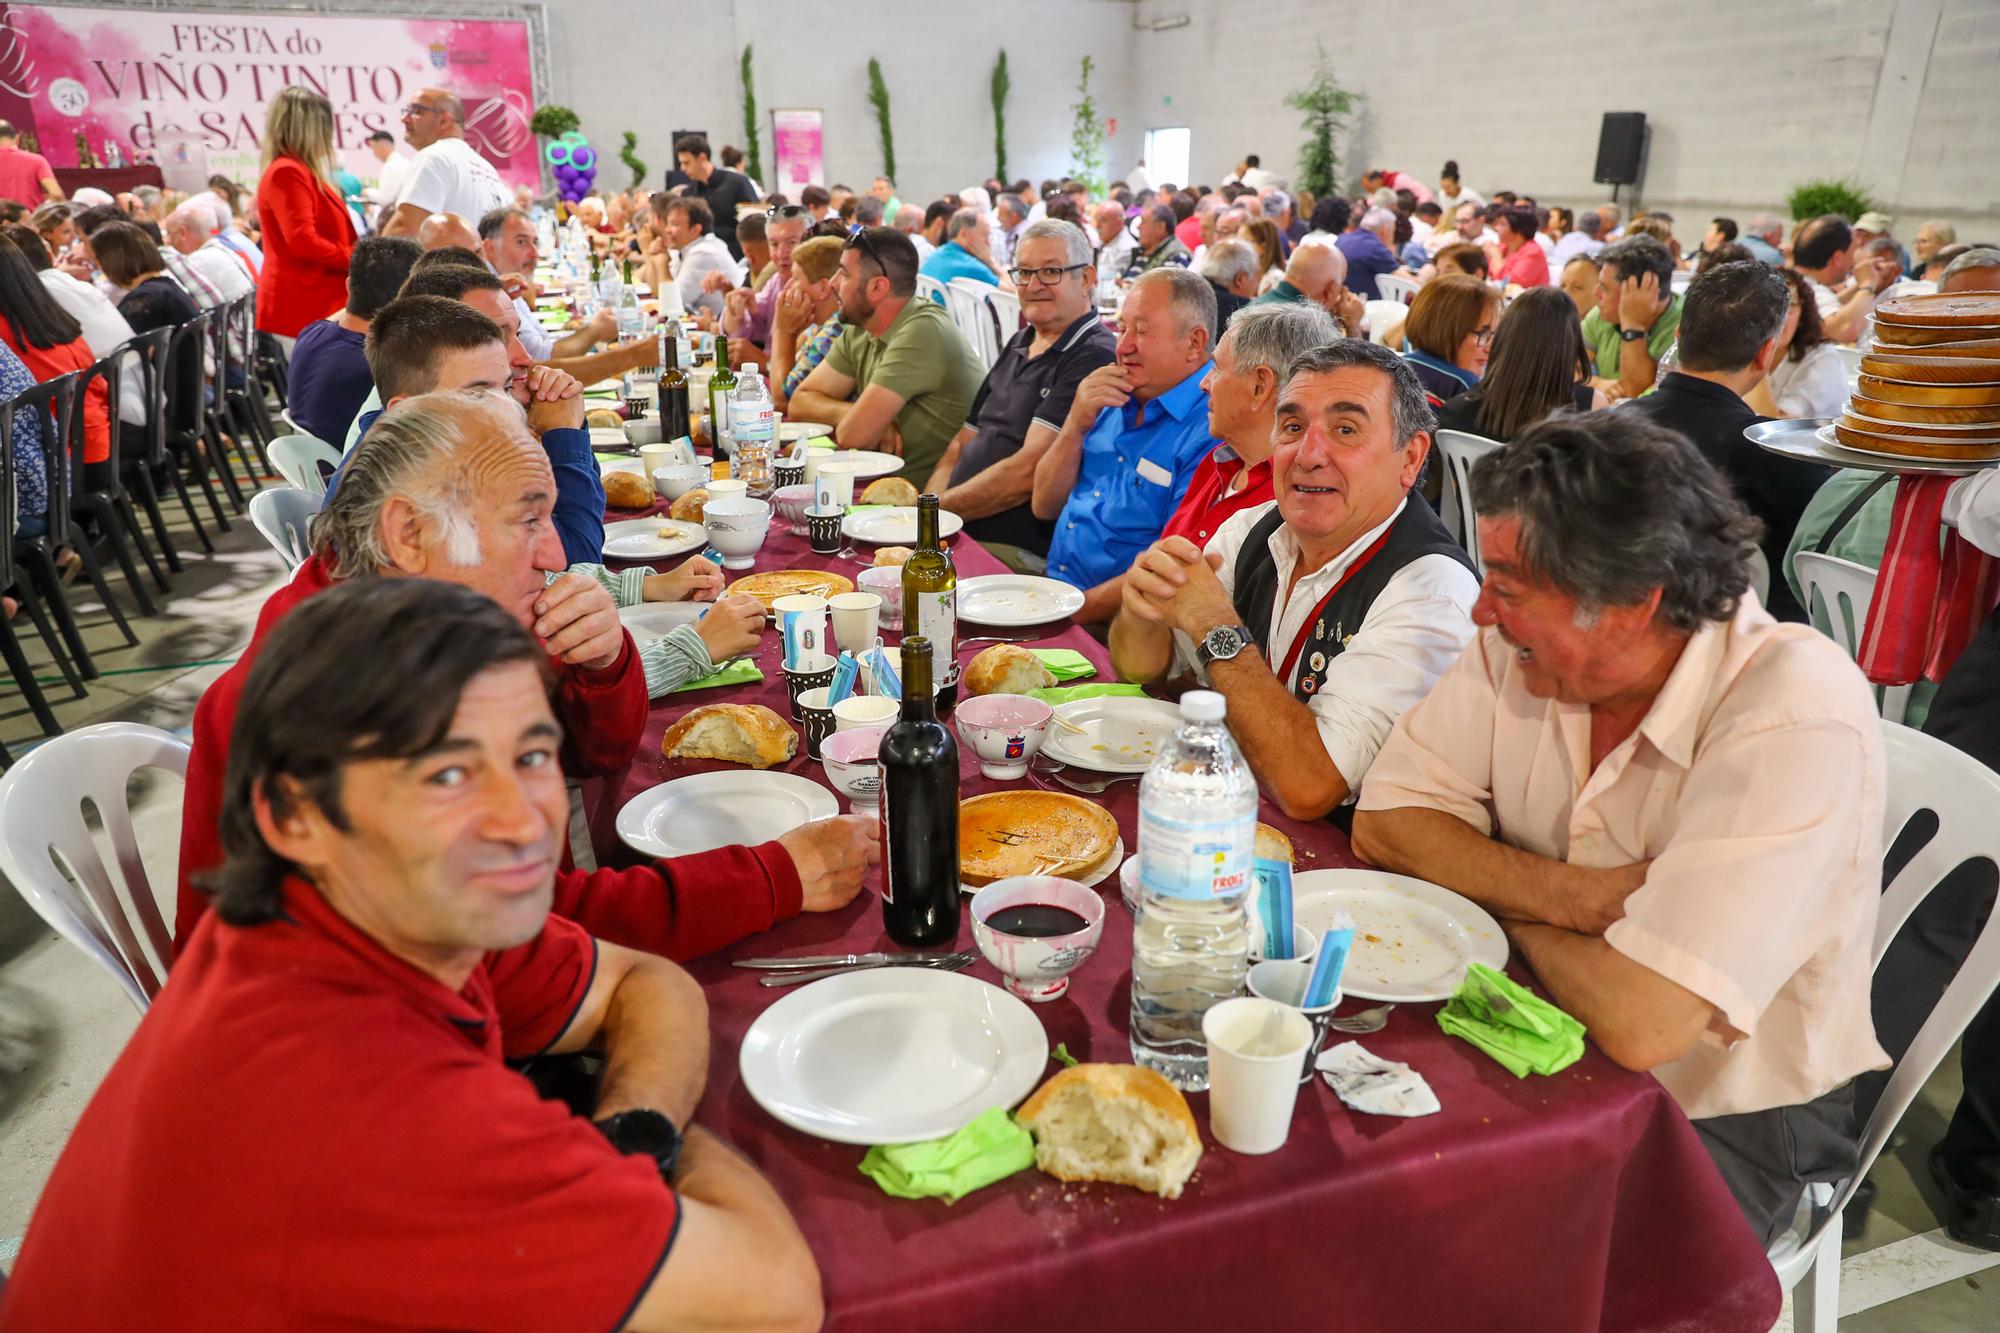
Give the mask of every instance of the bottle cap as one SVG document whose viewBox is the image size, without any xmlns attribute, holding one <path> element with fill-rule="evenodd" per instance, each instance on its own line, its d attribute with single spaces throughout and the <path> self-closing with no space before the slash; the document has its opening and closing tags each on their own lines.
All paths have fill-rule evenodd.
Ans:
<svg viewBox="0 0 2000 1333">
<path fill-rule="evenodd" d="M 746 374 L 754 374 L 758 372 L 759 368 L 757 363 L 745 363 L 744 370 Z"/>
<path fill-rule="evenodd" d="M 1195 690 L 1184 693 L 1180 700 L 1182 718 L 1186 721 L 1200 723 L 1214 723 L 1223 721 L 1226 714 L 1226 697 L 1217 691 Z"/>
</svg>

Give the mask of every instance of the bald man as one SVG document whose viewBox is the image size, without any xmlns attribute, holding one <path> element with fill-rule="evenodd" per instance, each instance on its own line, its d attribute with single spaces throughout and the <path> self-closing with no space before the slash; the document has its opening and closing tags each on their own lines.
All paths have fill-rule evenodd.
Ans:
<svg viewBox="0 0 2000 1333">
<path fill-rule="evenodd" d="M 1296 246 L 1287 264 L 1284 280 L 1252 303 L 1308 302 L 1320 305 L 1339 320 L 1345 333 L 1359 336 L 1366 308 L 1361 297 L 1346 287 L 1347 263 L 1345 256 L 1334 246 L 1320 241 L 1311 241 Z"/>
<path fill-rule="evenodd" d="M 1096 248 L 1096 265 L 1099 275 L 1118 275 L 1124 273 L 1131 262 L 1138 243 L 1127 227 L 1127 219 L 1123 207 L 1114 201 L 1107 200 L 1095 206 L 1090 213 L 1092 240 Z"/>
<path fill-rule="evenodd" d="M 458 97 L 445 89 L 423 88 L 402 111 L 406 140 L 418 150 L 382 234 L 416 236 L 430 214 L 446 213 L 475 219 L 507 203 L 508 193 L 492 164 L 479 155 L 464 138 L 464 106 Z"/>
<path fill-rule="evenodd" d="M 449 247 L 457 247 L 481 253 L 482 245 L 479 236 L 465 218 L 452 213 L 433 213 L 424 218 L 417 231 L 417 240 L 422 250 L 431 251 Z"/>
</svg>

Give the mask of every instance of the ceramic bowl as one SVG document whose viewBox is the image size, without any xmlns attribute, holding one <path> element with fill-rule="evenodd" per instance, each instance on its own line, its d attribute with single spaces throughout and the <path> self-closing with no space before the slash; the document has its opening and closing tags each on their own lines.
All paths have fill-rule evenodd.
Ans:
<svg viewBox="0 0 2000 1333">
<path fill-rule="evenodd" d="M 748 483 L 740 478 L 724 478 L 717 480 L 711 480 L 705 483 L 710 495 L 710 503 L 727 499 L 748 498 Z"/>
<path fill-rule="evenodd" d="M 752 567 L 756 553 L 764 543 L 770 526 L 771 508 L 768 502 L 739 496 L 709 501 L 705 508 L 704 526 L 709 542 L 724 555 L 725 568 L 746 569 Z"/>
<path fill-rule="evenodd" d="M 656 493 L 670 502 L 700 486 L 708 479 L 709 469 L 702 464 L 676 464 L 656 469 L 651 476 Z"/>
<path fill-rule="evenodd" d="M 867 815 L 878 815 L 882 781 L 877 752 L 886 727 L 871 724 L 834 732 L 820 743 L 820 757 L 829 781 L 835 790 L 849 798 L 851 813 Z"/>
<path fill-rule="evenodd" d="M 878 625 L 884 631 L 901 631 L 903 624 L 902 591 L 902 570 L 896 567 L 872 567 L 861 572 L 857 579 L 858 588 L 876 593 L 883 598 Z"/>
<path fill-rule="evenodd" d="M 994 881 L 975 894 L 970 905 L 975 940 L 987 960 L 1002 973 L 1007 991 L 1032 1002 L 1045 1002 L 1061 996 L 1067 990 L 1069 974 L 1090 957 L 1099 943 L 1105 911 L 1103 900 L 1095 891 L 1073 880 L 1050 876 L 1023 876 Z M 1068 909 L 1084 918 L 1085 928 L 1068 934 L 1045 936 L 1013 935 L 989 926 L 988 919 L 1009 907 L 1049 905 Z"/>
<path fill-rule="evenodd" d="M 957 706 L 953 715 L 960 736 L 979 758 L 982 775 L 999 781 L 1024 777 L 1030 760 L 1041 750 L 1054 710 L 1048 703 L 1022 695 L 994 694 L 963 699 Z"/>
<path fill-rule="evenodd" d="M 795 535 L 804 536 L 810 532 L 804 511 L 812 504 L 813 492 L 811 487 L 801 484 L 781 487 L 772 494 L 771 501 L 777 515 L 790 525 L 791 532 Z"/>
</svg>

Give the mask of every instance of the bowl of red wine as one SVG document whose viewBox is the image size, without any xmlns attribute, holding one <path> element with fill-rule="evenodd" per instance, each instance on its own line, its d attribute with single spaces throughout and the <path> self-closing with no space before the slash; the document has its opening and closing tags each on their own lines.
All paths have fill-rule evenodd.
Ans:
<svg viewBox="0 0 2000 1333">
<path fill-rule="evenodd" d="M 974 937 L 985 958 L 1002 973 L 1007 991 L 1032 1002 L 1051 1001 L 1066 992 L 1069 975 L 1095 952 L 1101 933 L 1105 911 L 1102 898 L 1092 889 L 1070 879 L 1050 876 L 1021 876 L 994 881 L 974 895 L 971 904 Z"/>
</svg>

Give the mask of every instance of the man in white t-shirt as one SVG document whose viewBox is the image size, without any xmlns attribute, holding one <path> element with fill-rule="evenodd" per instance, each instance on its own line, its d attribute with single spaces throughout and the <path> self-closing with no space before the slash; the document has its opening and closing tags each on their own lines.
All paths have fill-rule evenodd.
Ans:
<svg viewBox="0 0 2000 1333">
<path fill-rule="evenodd" d="M 392 204 L 397 200 L 406 181 L 412 164 L 410 158 L 397 152 L 395 137 L 385 130 L 372 133 L 367 140 L 367 146 L 380 165 L 378 180 L 375 186 L 364 192 L 364 197 L 374 205 Z"/>
<path fill-rule="evenodd" d="M 428 88 L 420 91 L 402 113 L 407 140 L 418 150 L 396 202 L 395 210 L 382 229 L 382 234 L 414 236 L 426 217 L 434 213 L 448 213 L 474 220 L 507 203 L 507 191 L 496 171 L 464 138 L 462 102 L 456 95 L 440 89 Z"/>
</svg>

